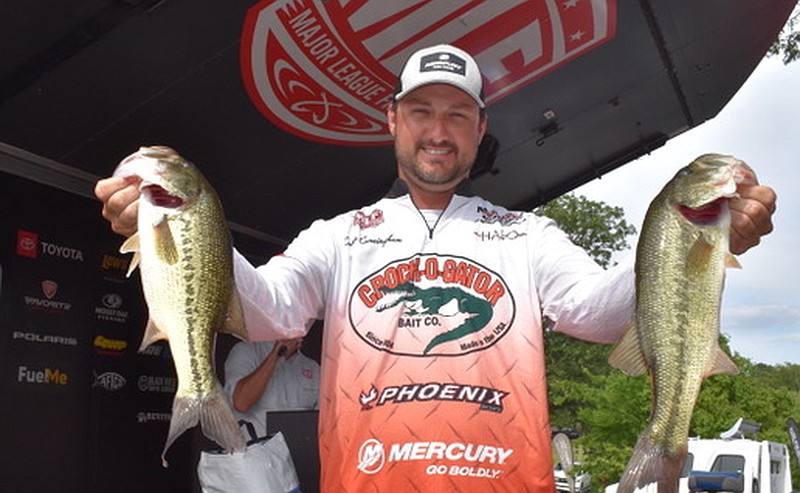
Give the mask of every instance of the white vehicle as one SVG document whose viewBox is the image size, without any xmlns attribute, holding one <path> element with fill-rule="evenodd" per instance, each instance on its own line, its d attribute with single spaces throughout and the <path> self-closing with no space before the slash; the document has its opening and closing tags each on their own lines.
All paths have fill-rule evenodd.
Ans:
<svg viewBox="0 0 800 493">
<path fill-rule="evenodd" d="M 742 429 L 758 425 L 740 419 L 732 429 L 722 434 L 720 439 L 708 439 L 690 438 L 688 444 L 688 454 L 679 483 L 679 493 L 700 492 L 773 493 L 792 493 L 792 488 L 788 446 L 780 443 L 765 441 L 759 441 L 743 438 Z M 651 484 L 637 491 L 651 493 L 656 493 L 657 489 L 656 484 Z M 618 485 L 613 483 L 605 489 L 606 493 L 615 493 Z"/>
<path fill-rule="evenodd" d="M 554 470 L 555 484 L 557 492 L 572 493 L 582 493 L 587 492 L 590 488 L 590 473 L 581 471 L 576 474 L 574 468 L 571 473 L 575 474 L 574 477 L 570 477 L 559 465 Z M 580 463 L 575 463 L 574 467 L 576 468 L 580 468 Z M 572 480 L 574 484 L 570 485 L 570 480 Z"/>
</svg>

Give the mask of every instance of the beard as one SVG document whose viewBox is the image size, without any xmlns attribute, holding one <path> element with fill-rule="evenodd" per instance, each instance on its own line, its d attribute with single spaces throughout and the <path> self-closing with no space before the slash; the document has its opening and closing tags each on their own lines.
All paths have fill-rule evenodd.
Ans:
<svg viewBox="0 0 800 493">
<path fill-rule="evenodd" d="M 422 150 L 427 144 L 423 143 L 405 151 L 397 148 L 396 157 L 399 167 L 407 179 L 411 180 L 415 183 L 434 186 L 451 185 L 456 185 L 467 177 L 472 166 L 475 156 L 463 156 L 454 144 L 436 144 L 437 147 L 450 147 L 450 153 L 439 157 L 427 154 Z M 451 162 L 454 155 L 455 161 Z"/>
</svg>

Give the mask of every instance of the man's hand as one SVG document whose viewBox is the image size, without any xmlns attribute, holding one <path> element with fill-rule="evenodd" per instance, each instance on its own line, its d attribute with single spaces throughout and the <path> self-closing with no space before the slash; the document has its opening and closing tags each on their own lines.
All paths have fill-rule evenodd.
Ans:
<svg viewBox="0 0 800 493">
<path fill-rule="evenodd" d="M 138 200 L 140 195 L 139 186 L 141 179 L 135 176 L 127 177 L 111 177 L 99 180 L 96 185 L 94 192 L 98 199 L 103 203 L 102 216 L 111 223 L 112 230 L 116 233 L 125 236 L 130 236 L 137 231 Z"/>
<path fill-rule="evenodd" d="M 730 200 L 731 217 L 730 246 L 731 253 L 738 255 L 759 244 L 762 236 L 770 233 L 773 229 L 772 217 L 776 208 L 776 193 L 772 188 L 759 185 L 751 185 L 741 184 L 737 189 L 739 197 Z"/>
</svg>

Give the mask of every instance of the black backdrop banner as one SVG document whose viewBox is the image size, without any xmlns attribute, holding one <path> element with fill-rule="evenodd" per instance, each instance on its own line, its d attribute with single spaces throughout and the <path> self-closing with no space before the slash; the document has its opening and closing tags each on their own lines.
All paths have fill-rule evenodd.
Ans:
<svg viewBox="0 0 800 493">
<path fill-rule="evenodd" d="M 196 428 L 180 437 L 168 452 L 169 468 L 162 468 L 160 454 L 167 435 L 172 399 L 177 383 L 167 343 L 156 343 L 143 354 L 137 353 L 147 316 L 137 272 L 127 279 L 128 257 L 117 252 L 122 240 L 101 217 L 98 202 L 6 173 L 0 175 L 0 382 L 3 412 L 0 427 L 4 451 L 0 472 L 4 491 L 45 492 L 189 492 L 197 490 L 195 467 L 204 439 Z"/>
</svg>

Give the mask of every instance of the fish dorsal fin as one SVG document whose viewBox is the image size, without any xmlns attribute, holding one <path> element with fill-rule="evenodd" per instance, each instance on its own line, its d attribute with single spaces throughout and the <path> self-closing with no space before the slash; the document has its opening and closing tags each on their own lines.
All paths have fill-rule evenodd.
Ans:
<svg viewBox="0 0 800 493">
<path fill-rule="evenodd" d="M 241 300 L 235 284 L 232 290 L 231 298 L 228 305 L 228 309 L 219 332 L 223 332 L 232 334 L 246 341 L 249 337 L 245 322 Z"/>
<path fill-rule="evenodd" d="M 153 319 L 148 319 L 148 321 L 142 341 L 139 349 L 140 353 L 142 351 L 153 343 L 162 340 L 168 340 L 167 334 L 159 328 L 152 320 Z"/>
<path fill-rule="evenodd" d="M 139 242 L 139 237 L 138 233 L 134 233 L 124 241 L 119 250 L 122 253 L 133 253 L 133 255 L 126 275 L 128 278 L 140 263 L 140 256 L 139 251 L 140 247 Z"/>
<path fill-rule="evenodd" d="M 641 349 L 637 330 L 634 323 L 631 323 L 628 330 L 609 356 L 609 364 L 617 368 L 627 374 L 633 376 L 641 375 L 647 373 L 648 369 L 647 363 Z"/>
<path fill-rule="evenodd" d="M 177 263 L 179 257 L 178 250 L 169 225 L 169 222 L 165 216 L 162 220 L 153 226 L 154 230 L 155 251 L 160 259 L 164 262 L 170 265 Z"/>
<path fill-rule="evenodd" d="M 694 278 L 706 271 L 710 264 L 714 248 L 714 245 L 708 241 L 703 235 L 697 238 L 688 251 L 687 256 L 685 270 L 687 277 Z"/>
<path fill-rule="evenodd" d="M 718 346 L 716 348 L 716 354 L 711 369 L 706 376 L 716 375 L 717 374 L 728 374 L 735 375 L 739 373 L 739 370 L 737 366 L 725 352 Z"/>
</svg>

